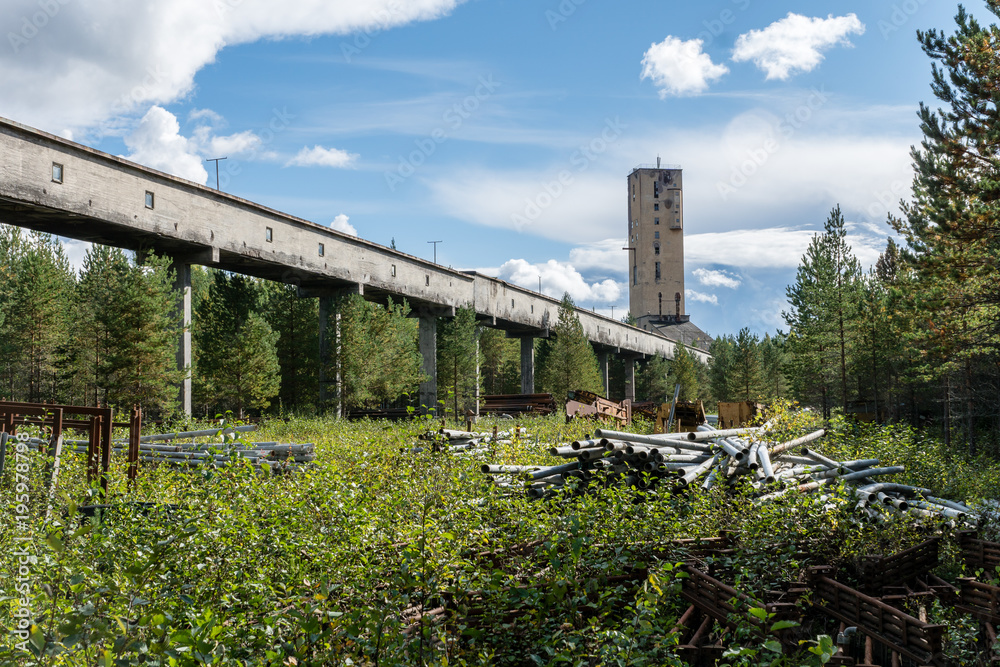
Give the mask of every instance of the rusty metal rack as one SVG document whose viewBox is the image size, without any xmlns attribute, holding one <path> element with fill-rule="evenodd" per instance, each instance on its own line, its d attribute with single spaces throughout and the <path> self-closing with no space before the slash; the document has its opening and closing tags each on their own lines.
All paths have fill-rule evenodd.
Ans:
<svg viewBox="0 0 1000 667">
<path fill-rule="evenodd" d="M 112 408 L 12 402 L 0 402 L 0 430 L 12 435 L 16 434 L 18 426 L 30 424 L 51 428 L 53 433 L 48 454 L 54 458 L 53 483 L 58 472 L 59 458 L 61 454 L 62 435 L 65 430 L 82 431 L 88 435 L 88 483 L 99 477 L 103 496 L 107 495 L 113 427 L 124 427 L 129 428 L 127 470 L 129 484 L 133 484 L 138 474 L 139 442 L 142 419 L 140 410 L 134 407 L 127 422 L 114 422 Z"/>
<path fill-rule="evenodd" d="M 1000 623 L 1000 587 L 977 581 L 971 578 L 960 578 L 959 602 L 955 606 L 960 610 L 965 612 L 986 623 L 995 624 Z"/>
<path fill-rule="evenodd" d="M 737 617 L 751 623 L 761 635 L 767 634 L 771 623 L 778 620 L 798 620 L 799 608 L 793 603 L 761 603 L 690 565 L 684 565 L 683 570 L 688 578 L 682 580 L 680 595 L 707 616 L 728 627 L 733 628 L 737 626 Z M 747 612 L 752 607 L 762 607 L 769 614 L 773 614 L 766 622 Z"/>
<path fill-rule="evenodd" d="M 978 539 L 976 531 L 962 531 L 956 534 L 967 566 L 974 568 L 981 568 L 993 572 L 1000 563 L 1000 543 L 990 542 Z"/>
<path fill-rule="evenodd" d="M 900 586 L 914 581 L 919 577 L 925 576 L 939 564 L 940 537 L 935 537 L 889 557 L 875 556 L 864 559 L 861 564 L 862 590 L 871 595 L 878 595 L 885 586 Z"/>
<path fill-rule="evenodd" d="M 628 426 L 631 422 L 632 413 L 631 402 L 627 400 L 619 403 L 606 399 L 593 392 L 578 390 L 569 392 L 569 399 L 566 405 L 567 420 L 577 417 L 605 418 L 617 421 L 620 426 Z"/>
<path fill-rule="evenodd" d="M 556 404 L 551 394 L 539 394 L 484 395 L 480 397 L 480 413 L 485 414 L 498 414 L 519 415 L 527 413 L 543 415 L 552 414 L 556 409 Z"/>
<path fill-rule="evenodd" d="M 882 601 L 859 592 L 831 578 L 833 568 L 826 566 L 817 566 L 808 569 L 809 582 L 814 592 L 812 604 L 829 615 L 845 623 L 859 628 L 861 632 L 922 665 L 942 665 L 944 626 L 925 623 Z"/>
</svg>

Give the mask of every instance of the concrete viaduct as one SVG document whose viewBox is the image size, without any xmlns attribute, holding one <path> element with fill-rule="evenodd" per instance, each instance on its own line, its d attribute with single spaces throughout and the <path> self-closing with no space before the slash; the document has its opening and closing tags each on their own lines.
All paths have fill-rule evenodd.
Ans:
<svg viewBox="0 0 1000 667">
<path fill-rule="evenodd" d="M 522 393 L 534 393 L 534 337 L 547 337 L 558 316 L 559 300 L 474 272 L 457 271 L 125 160 L 0 117 L 0 222 L 94 243 L 169 255 L 173 260 L 182 299 L 184 331 L 177 354 L 180 368 L 191 364 L 191 264 L 198 264 L 298 286 L 300 296 L 320 298 L 322 354 L 331 346 L 326 326 L 337 296 L 352 291 L 372 301 L 407 300 L 414 316 L 419 318 L 419 341 L 424 370 L 430 379 L 419 388 L 421 405 L 436 405 L 436 318 L 453 316 L 457 307 L 473 306 L 481 323 L 504 330 L 509 337 L 521 339 Z M 583 329 L 597 352 L 607 387 L 608 355 L 614 353 L 627 359 L 629 394 L 634 394 L 634 361 L 656 355 L 672 358 L 677 342 L 585 310 L 577 310 Z M 321 402 L 335 390 L 336 378 L 321 377 Z M 182 407 L 191 413 L 190 377 L 181 389 Z M 708 355 L 698 348 L 688 350 L 704 361 Z"/>
</svg>

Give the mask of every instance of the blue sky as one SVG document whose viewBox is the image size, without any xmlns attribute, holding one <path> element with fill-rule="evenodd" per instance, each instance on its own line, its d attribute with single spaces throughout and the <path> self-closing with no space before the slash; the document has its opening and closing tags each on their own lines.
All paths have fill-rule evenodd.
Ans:
<svg viewBox="0 0 1000 667">
<path fill-rule="evenodd" d="M 13 0 L 0 9 L 6 39 L 0 46 L 1 115 L 205 184 L 215 185 L 214 167 L 203 160 L 222 156 L 222 189 L 254 201 L 428 258 L 437 239 L 439 263 L 501 277 L 560 297 L 567 289 L 580 305 L 620 317 L 628 307 L 625 178 L 634 166 L 660 158 L 685 169 L 687 310 L 693 321 L 715 336 L 746 326 L 761 334 L 783 327 L 784 291 L 809 240 L 838 202 L 851 225 L 853 246 L 865 266 L 873 262 L 888 236 L 886 216 L 907 193 L 911 176 L 908 148 L 920 139 L 915 109 L 920 101 L 932 103 L 929 62 L 915 39 L 917 29 L 953 29 L 957 4 L 927 0 L 805 3 L 720 0 L 699 3 L 578 0 L 287 0 L 278 7 L 263 0 L 150 0 L 139 5 L 123 1 Z M 965 4 L 984 24 L 993 18 L 980 0 Z"/>
</svg>

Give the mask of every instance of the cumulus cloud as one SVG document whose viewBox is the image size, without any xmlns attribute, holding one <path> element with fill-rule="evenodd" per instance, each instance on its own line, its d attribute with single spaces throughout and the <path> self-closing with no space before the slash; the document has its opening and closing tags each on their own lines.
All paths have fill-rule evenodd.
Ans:
<svg viewBox="0 0 1000 667">
<path fill-rule="evenodd" d="M 331 229 L 345 233 L 354 236 L 358 236 L 356 228 L 349 223 L 349 216 L 340 213 L 330 224 Z"/>
<path fill-rule="evenodd" d="M 180 134 L 179 124 L 175 116 L 161 107 L 155 106 L 149 110 L 136 127 L 125 139 L 126 146 L 129 150 L 128 159 L 144 165 L 203 185 L 207 183 L 208 174 L 203 164 L 203 160 L 197 153 L 197 144 Z"/>
<path fill-rule="evenodd" d="M 200 123 L 191 133 L 190 137 L 182 136 L 179 122 L 175 115 L 159 106 L 154 106 L 143 117 L 123 138 L 129 153 L 127 159 L 203 185 L 209 177 L 203 162 L 208 158 L 273 159 L 274 154 L 262 150 L 263 142 L 255 133 L 248 131 L 227 135 L 217 135 L 217 129 L 225 125 L 224 118 L 209 110 L 202 110 L 188 117 Z"/>
<path fill-rule="evenodd" d="M 528 289 L 537 290 L 541 279 L 541 292 L 555 298 L 560 298 L 567 292 L 576 304 L 616 304 L 622 298 L 624 291 L 620 284 L 611 279 L 588 283 L 583 276 L 572 264 L 553 260 L 540 264 L 534 264 L 522 259 L 512 259 L 500 266 L 496 273 L 499 278 Z"/>
<path fill-rule="evenodd" d="M 444 16 L 465 0 L 365 0 L 300 0 L 283 4 L 278 12 L 271 0 L 147 0 L 140 11 L 123 11 L 122 2 L 53 2 L 49 16 L 40 11 L 40 4 L 32 0 L 12 0 L 0 4 L 0 25 L 9 26 L 0 55 L 0 115 L 63 135 L 99 126 L 103 121 L 155 105 L 166 105 L 192 92 L 195 75 L 225 47 L 264 39 L 372 32 Z M 32 18 L 43 14 L 33 25 Z"/>
<path fill-rule="evenodd" d="M 650 78 L 659 89 L 660 97 L 692 95 L 704 92 L 712 81 L 719 79 L 729 71 L 726 66 L 713 63 L 709 55 L 703 52 L 704 41 L 700 39 L 684 41 L 669 35 L 663 42 L 653 44 L 645 53 L 642 62 L 643 67 L 641 79 Z"/>
<path fill-rule="evenodd" d="M 685 296 L 688 301 L 704 303 L 714 305 L 718 305 L 718 297 L 713 294 L 704 294 L 691 289 L 685 289 Z"/>
<path fill-rule="evenodd" d="M 735 289 L 739 287 L 742 282 L 740 278 L 724 271 L 700 268 L 694 270 L 693 274 L 698 280 L 701 285 L 711 287 L 725 287 L 731 289 Z"/>
<path fill-rule="evenodd" d="M 284 165 L 291 166 L 307 167 L 316 166 L 338 168 L 344 168 L 352 165 L 359 156 L 340 149 L 322 147 L 317 145 L 312 148 L 305 147 L 295 156 Z"/>
<path fill-rule="evenodd" d="M 838 17 L 829 14 L 828 19 L 812 18 L 790 12 L 785 18 L 775 22 L 762 30 L 753 30 L 738 37 L 732 57 L 735 62 L 753 61 L 758 68 L 766 72 L 766 79 L 786 80 L 794 73 L 811 71 L 820 64 L 823 58 L 822 52 L 836 45 L 850 46 L 849 34 L 864 34 L 865 26 L 854 13 Z"/>
</svg>

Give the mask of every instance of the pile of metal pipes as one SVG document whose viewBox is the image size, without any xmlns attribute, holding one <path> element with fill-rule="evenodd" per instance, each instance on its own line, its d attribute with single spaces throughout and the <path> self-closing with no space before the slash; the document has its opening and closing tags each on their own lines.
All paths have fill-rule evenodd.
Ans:
<svg viewBox="0 0 1000 667">
<path fill-rule="evenodd" d="M 550 454 L 575 461 L 560 465 L 531 467 L 483 465 L 482 470 L 501 488 L 526 489 L 529 497 L 545 497 L 577 479 L 584 483 L 577 490 L 596 478 L 607 486 L 665 487 L 677 493 L 697 485 L 707 489 L 720 485 L 733 486 L 742 478 L 751 477 L 751 484 L 760 494 L 754 502 L 767 502 L 789 494 L 811 492 L 830 484 L 847 483 L 858 497 L 857 509 L 872 521 L 884 521 L 891 515 L 906 514 L 919 520 L 933 520 L 955 525 L 977 523 L 981 518 L 965 504 L 935 497 L 930 490 L 877 481 L 882 476 L 905 472 L 903 466 L 882 466 L 878 459 L 835 461 L 807 446 L 825 435 L 823 429 L 791 440 L 776 443 L 767 440 L 768 424 L 760 427 L 722 430 L 702 425 L 696 432 L 643 435 L 600 429 L 590 438 L 551 448 Z M 819 502 L 829 502 L 829 497 L 821 496 Z"/>
<path fill-rule="evenodd" d="M 237 434 L 254 431 L 257 426 L 250 425 L 223 429 L 213 429 L 148 435 L 140 437 L 139 461 L 179 466 L 200 466 L 225 467 L 237 460 L 245 460 L 252 464 L 276 472 L 314 462 L 316 458 L 314 443 L 244 442 L 235 439 Z M 89 440 L 64 439 L 63 450 L 87 455 Z M 118 439 L 112 443 L 112 453 L 128 453 L 127 440 Z M 31 439 L 28 444 L 36 449 L 47 445 L 47 441 L 40 439 Z"/>
<path fill-rule="evenodd" d="M 512 444 L 516 440 L 521 440 L 531 436 L 519 427 L 507 430 L 499 431 L 495 429 L 491 432 L 475 432 L 454 430 L 442 428 L 438 431 L 429 431 L 418 436 L 421 442 L 402 452 L 417 453 L 427 451 L 444 452 L 461 455 L 468 455 L 486 453 L 490 452 L 490 446 Z"/>
</svg>

